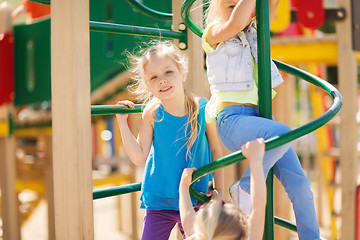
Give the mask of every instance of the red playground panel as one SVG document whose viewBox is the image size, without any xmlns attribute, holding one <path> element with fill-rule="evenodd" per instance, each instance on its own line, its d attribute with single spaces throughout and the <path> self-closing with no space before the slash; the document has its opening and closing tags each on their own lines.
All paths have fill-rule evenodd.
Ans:
<svg viewBox="0 0 360 240">
<path fill-rule="evenodd" d="M 0 35 L 0 92 L 0 106 L 3 104 L 12 102 L 14 95 L 14 38 L 12 33 L 8 32 Z"/>
</svg>

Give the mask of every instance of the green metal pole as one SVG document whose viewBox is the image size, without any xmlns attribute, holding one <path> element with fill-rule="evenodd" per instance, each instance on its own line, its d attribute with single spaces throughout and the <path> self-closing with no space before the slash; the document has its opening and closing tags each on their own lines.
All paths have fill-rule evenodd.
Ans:
<svg viewBox="0 0 360 240">
<path fill-rule="evenodd" d="M 271 80 L 270 53 L 270 42 L 269 19 L 269 7 L 268 0 L 256 0 L 256 12 L 258 23 L 257 31 L 258 49 L 258 71 L 259 81 L 258 79 L 259 111 L 260 117 L 272 119 L 272 103 Z M 273 170 L 271 169 L 268 174 L 267 181 L 267 198 L 266 213 L 264 235 L 263 239 L 268 240 L 274 240 L 274 222 L 273 199 Z"/>
</svg>

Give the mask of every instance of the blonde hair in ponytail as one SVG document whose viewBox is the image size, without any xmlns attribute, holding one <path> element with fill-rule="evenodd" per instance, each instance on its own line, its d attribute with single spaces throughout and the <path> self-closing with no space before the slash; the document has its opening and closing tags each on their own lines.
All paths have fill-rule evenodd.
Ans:
<svg viewBox="0 0 360 240">
<path fill-rule="evenodd" d="M 223 204 L 222 201 L 216 200 L 211 200 L 208 204 L 202 207 L 198 212 L 196 216 L 194 226 L 195 236 L 197 240 L 233 240 L 246 239 L 248 232 L 248 222 L 246 217 L 244 213 L 236 206 L 234 204 L 228 203 Z"/>
<path fill-rule="evenodd" d="M 161 105 L 161 101 L 153 96 L 149 90 L 145 78 L 144 67 L 151 57 L 156 55 L 158 56 L 167 57 L 173 61 L 177 66 L 180 72 L 186 76 L 188 72 L 188 63 L 186 57 L 179 48 L 169 41 L 154 41 L 150 47 L 140 52 L 140 56 L 130 56 L 132 67 L 131 71 L 137 83 L 133 87 L 133 93 L 137 95 L 140 101 L 146 104 L 145 110 L 150 110 L 155 121 L 155 110 Z M 185 98 L 184 102 L 188 120 L 187 122 L 190 129 L 188 133 L 188 127 L 184 126 L 186 130 L 185 135 L 188 139 L 186 144 L 187 148 L 187 157 L 189 154 L 192 147 L 196 140 L 198 132 L 198 124 L 197 117 L 199 113 L 199 107 L 197 102 L 191 93 L 187 91 L 184 85 L 184 90 Z"/>
</svg>

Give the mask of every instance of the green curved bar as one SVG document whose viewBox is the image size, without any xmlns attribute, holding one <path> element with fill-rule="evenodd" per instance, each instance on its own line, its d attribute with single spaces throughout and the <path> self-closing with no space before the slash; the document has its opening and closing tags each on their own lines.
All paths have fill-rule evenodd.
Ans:
<svg viewBox="0 0 360 240">
<path fill-rule="evenodd" d="M 342 105 L 342 98 L 340 93 L 337 89 L 327 82 L 316 76 L 306 72 L 302 70 L 278 61 L 274 61 L 280 70 L 299 77 L 323 89 L 332 96 L 334 101 L 331 107 L 324 114 L 312 121 L 306 124 L 287 133 L 273 138 L 266 141 L 266 145 L 265 149 L 269 150 L 294 140 L 313 131 L 322 126 L 334 117 L 339 111 Z M 200 178 L 221 168 L 235 163 L 244 159 L 244 158 L 240 150 L 225 157 L 211 163 L 195 171 L 193 175 L 193 179 L 192 183 L 196 182 Z M 201 201 L 208 201 L 208 198 L 204 195 L 198 192 L 191 186 L 190 189 L 192 195 L 196 198 Z"/>
<path fill-rule="evenodd" d="M 185 33 L 178 31 L 173 31 L 165 29 L 152 28 L 148 27 L 135 26 L 120 24 L 107 23 L 103 22 L 89 21 L 90 31 L 98 32 L 115 33 L 119 34 L 138 35 L 143 36 L 160 37 L 171 38 L 175 39 L 186 40 L 186 33 Z"/>
<path fill-rule="evenodd" d="M 127 193 L 136 192 L 141 190 L 141 183 L 133 183 L 135 184 L 122 185 L 122 186 L 105 189 L 98 190 L 94 190 L 93 193 L 93 197 L 94 201 L 96 199 L 102 198 L 119 195 Z"/>
<path fill-rule="evenodd" d="M 279 226 L 284 227 L 292 231 L 297 232 L 297 227 L 294 223 L 289 221 L 275 216 L 274 219 L 274 223 Z M 320 239 L 322 240 L 326 240 L 326 239 L 320 236 Z"/>
<path fill-rule="evenodd" d="M 297 226 L 293 223 L 289 221 L 275 216 L 274 219 L 275 224 L 286 228 L 292 231 L 298 232 L 297 231 Z"/>
<path fill-rule="evenodd" d="M 191 7 L 196 0 L 185 0 L 181 8 L 181 16 L 184 21 L 185 25 L 193 32 L 200 37 L 202 36 L 203 30 L 194 22 L 190 16 L 190 11 Z"/>
<path fill-rule="evenodd" d="M 91 108 L 91 114 L 92 116 L 99 115 L 110 115 L 123 113 L 138 113 L 142 112 L 142 111 L 145 106 L 141 104 L 135 104 L 134 108 L 132 109 L 127 106 L 121 105 L 92 105 Z"/>
<path fill-rule="evenodd" d="M 172 21 L 173 14 L 171 13 L 166 13 L 154 10 L 146 6 L 135 0 L 126 0 L 130 6 L 131 4 L 131 6 L 136 9 L 143 14 L 154 19 L 164 21 Z"/>
<path fill-rule="evenodd" d="M 51 1 L 49 0 L 30 0 L 30 1 L 41 4 L 50 5 Z"/>
</svg>

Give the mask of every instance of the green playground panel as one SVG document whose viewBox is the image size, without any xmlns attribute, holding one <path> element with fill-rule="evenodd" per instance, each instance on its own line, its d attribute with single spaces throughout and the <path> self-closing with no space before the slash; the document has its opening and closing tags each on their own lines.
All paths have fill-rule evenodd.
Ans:
<svg viewBox="0 0 360 240">
<path fill-rule="evenodd" d="M 15 43 L 15 105 L 20 106 L 38 103 L 51 100 L 51 73 L 50 50 L 50 19 L 26 25 L 19 25 L 14 27 Z M 130 53 L 134 53 L 140 44 L 141 47 L 152 39 L 151 37 L 95 32 L 90 32 L 90 45 L 91 91 L 95 90 L 103 85 L 117 74 L 125 70 L 128 66 L 126 50 Z M 90 0 L 90 20 L 93 21 L 131 25 L 167 29 L 171 30 L 171 22 L 168 22 L 156 20 L 142 14 L 136 10 L 125 1 L 111 0 Z M 144 0 L 143 4 L 158 11 L 170 13 L 172 8 L 171 1 L 163 0 L 156 1 Z"/>
</svg>

